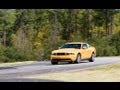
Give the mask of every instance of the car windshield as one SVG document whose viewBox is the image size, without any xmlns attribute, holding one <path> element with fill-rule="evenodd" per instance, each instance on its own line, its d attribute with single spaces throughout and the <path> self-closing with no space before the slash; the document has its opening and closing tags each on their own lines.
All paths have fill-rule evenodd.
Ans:
<svg viewBox="0 0 120 90">
<path fill-rule="evenodd" d="M 73 48 L 80 49 L 81 45 L 82 44 L 66 44 L 61 47 L 62 49 L 65 48 Z"/>
</svg>

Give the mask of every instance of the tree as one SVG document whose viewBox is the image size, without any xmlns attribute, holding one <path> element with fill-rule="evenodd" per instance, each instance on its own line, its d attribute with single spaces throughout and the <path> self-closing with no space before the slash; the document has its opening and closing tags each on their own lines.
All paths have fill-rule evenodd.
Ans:
<svg viewBox="0 0 120 90">
<path fill-rule="evenodd" d="M 100 27 L 101 26 L 105 28 L 105 31 L 107 36 L 111 36 L 113 33 L 113 24 L 114 16 L 118 11 L 114 9 L 97 9 L 96 11 L 95 9 L 96 15 L 94 16 L 94 20 L 97 20 L 95 21 L 96 25 Z"/>
<path fill-rule="evenodd" d="M 2 41 L 1 41 L 5 47 L 6 46 L 9 45 L 10 41 L 9 40 L 9 36 L 8 36 L 10 32 L 12 32 L 13 27 L 16 19 L 16 14 L 14 9 L 8 10 L 10 9 L 4 9 L 6 10 L 1 9 L 0 12 L 0 24 L 1 28 L 0 29 L 2 37 L 1 35 L 2 39 Z"/>
</svg>

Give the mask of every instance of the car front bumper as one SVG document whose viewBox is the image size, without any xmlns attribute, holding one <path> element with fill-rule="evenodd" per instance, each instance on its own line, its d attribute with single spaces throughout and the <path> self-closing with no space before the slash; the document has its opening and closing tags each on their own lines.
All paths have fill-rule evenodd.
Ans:
<svg viewBox="0 0 120 90">
<path fill-rule="evenodd" d="M 51 59 L 53 62 L 56 61 L 75 61 L 76 59 L 76 55 L 63 55 L 65 56 L 61 55 L 51 55 Z"/>
</svg>

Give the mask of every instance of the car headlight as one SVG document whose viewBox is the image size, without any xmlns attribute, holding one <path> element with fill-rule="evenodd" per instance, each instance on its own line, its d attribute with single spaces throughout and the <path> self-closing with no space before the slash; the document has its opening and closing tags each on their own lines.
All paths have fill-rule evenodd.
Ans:
<svg viewBox="0 0 120 90">
<path fill-rule="evenodd" d="M 52 53 L 51 55 L 56 55 L 56 53 Z"/>
</svg>

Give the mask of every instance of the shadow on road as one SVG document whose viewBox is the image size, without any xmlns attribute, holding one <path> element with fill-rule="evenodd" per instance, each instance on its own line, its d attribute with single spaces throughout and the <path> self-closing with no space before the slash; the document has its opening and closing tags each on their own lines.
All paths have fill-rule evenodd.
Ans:
<svg viewBox="0 0 120 90">
<path fill-rule="evenodd" d="M 88 63 L 88 61 L 82 61 L 79 63 L 72 63 L 64 62 L 60 62 L 57 64 L 55 65 L 68 65 L 75 64 Z M 47 65 L 51 65 L 53 64 L 49 64 Z"/>
<path fill-rule="evenodd" d="M 23 78 L 0 78 L 0 82 L 64 82 L 62 81 L 54 80 L 42 79 L 35 79 Z"/>
<path fill-rule="evenodd" d="M 0 70 L 9 69 L 17 69 L 14 67 L 0 67 Z"/>
</svg>

